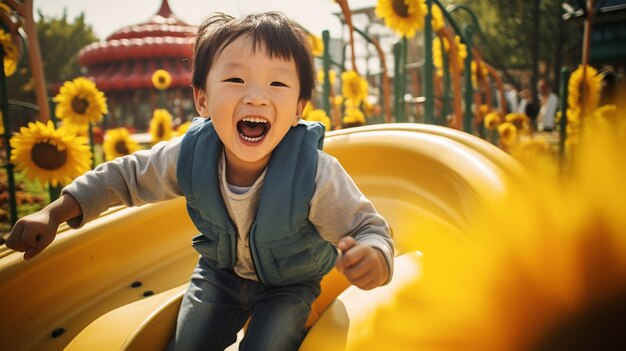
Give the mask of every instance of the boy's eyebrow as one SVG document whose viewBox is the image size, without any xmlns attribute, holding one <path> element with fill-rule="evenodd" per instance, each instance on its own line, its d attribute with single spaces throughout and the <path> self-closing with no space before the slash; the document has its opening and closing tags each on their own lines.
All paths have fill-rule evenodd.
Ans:
<svg viewBox="0 0 626 351">
<path fill-rule="evenodd" d="M 246 65 L 242 63 L 234 62 L 229 62 L 224 64 L 224 68 L 231 69 L 246 68 Z M 268 70 L 273 71 L 278 71 L 282 73 L 289 74 L 291 74 L 291 72 L 288 68 L 282 67 L 277 67 L 272 67 Z"/>
</svg>

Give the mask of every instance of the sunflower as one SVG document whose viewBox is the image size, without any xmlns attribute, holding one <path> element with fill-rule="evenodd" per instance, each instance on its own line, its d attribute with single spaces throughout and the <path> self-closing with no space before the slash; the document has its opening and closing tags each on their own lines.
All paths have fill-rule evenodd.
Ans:
<svg viewBox="0 0 626 351">
<path fill-rule="evenodd" d="M 3 135 L 5 130 L 4 127 L 3 115 L 1 111 L 0 112 L 0 136 Z"/>
<path fill-rule="evenodd" d="M 164 90 L 168 88 L 171 84 L 171 80 L 172 80 L 170 73 L 166 70 L 162 69 L 157 69 L 152 75 L 151 79 L 153 84 L 156 89 L 160 90 Z"/>
<path fill-rule="evenodd" d="M 602 76 L 598 74 L 594 68 L 590 66 L 581 65 L 571 74 L 568 85 L 568 105 L 570 113 L 567 117 L 577 118 L 582 113 L 589 115 L 597 107 L 600 97 L 602 81 Z M 582 112 L 583 108 L 585 112 Z"/>
<path fill-rule="evenodd" d="M 509 147 L 513 145 L 517 140 L 518 133 L 517 132 L 517 128 L 511 122 L 506 122 L 501 124 L 497 127 L 500 137 L 500 141 L 505 147 Z"/>
<path fill-rule="evenodd" d="M 524 113 L 510 113 L 505 116 L 505 121 L 508 122 L 512 123 L 518 130 L 527 130 L 529 125 L 528 118 Z"/>
<path fill-rule="evenodd" d="M 344 97 L 341 95 L 336 95 L 332 100 L 331 102 L 335 105 L 333 106 L 340 106 L 342 105 L 344 101 Z"/>
<path fill-rule="evenodd" d="M 362 111 L 357 108 L 349 108 L 345 110 L 345 115 L 342 121 L 343 127 L 347 128 L 350 127 L 361 126 L 365 124 L 365 117 Z"/>
<path fill-rule="evenodd" d="M 5 30 L 0 29 L 0 44 L 2 47 L 4 54 L 4 68 L 5 76 L 9 76 L 13 75 L 16 69 L 17 65 L 17 61 L 19 57 L 19 53 L 17 48 L 15 44 L 13 43 L 11 34 L 4 31 Z"/>
<path fill-rule="evenodd" d="M 446 37 L 435 37 L 433 40 L 433 44 L 432 48 L 433 52 L 433 61 L 436 71 L 439 76 L 443 76 L 443 59 L 442 52 L 441 43 L 443 40 L 443 52 L 448 55 L 450 54 L 450 43 Z M 457 34 L 454 38 L 457 51 L 457 60 L 459 68 L 463 69 L 465 60 L 467 56 L 467 49 L 466 45 L 461 42 L 461 39 Z"/>
<path fill-rule="evenodd" d="M 162 141 L 170 140 L 173 136 L 173 120 L 171 114 L 165 109 L 155 109 L 150 124 L 149 132 L 152 138 L 152 142 L 155 143 Z"/>
<path fill-rule="evenodd" d="M 432 29 L 435 33 L 439 31 L 445 27 L 445 22 L 443 14 L 439 6 L 433 5 L 431 5 L 431 9 L 432 17 L 431 21 L 432 25 Z"/>
<path fill-rule="evenodd" d="M 308 38 L 311 50 L 311 52 L 313 56 L 318 57 L 322 56 L 324 52 L 324 44 L 322 38 L 319 37 L 312 34 L 308 34 Z"/>
<path fill-rule="evenodd" d="M 400 35 L 409 38 L 414 37 L 416 31 L 424 29 L 425 16 L 428 10 L 424 0 L 378 0 L 375 11 L 376 15 L 385 20 L 385 25 L 393 30 Z"/>
<path fill-rule="evenodd" d="M 494 130 L 500 125 L 501 121 L 500 115 L 499 113 L 494 111 L 487 114 L 484 119 L 484 126 L 489 130 Z"/>
<path fill-rule="evenodd" d="M 312 109 L 307 115 L 305 119 L 308 121 L 315 121 L 320 122 L 325 125 L 326 131 L 330 131 L 331 125 L 331 121 L 330 119 L 324 110 L 320 109 Z"/>
<path fill-rule="evenodd" d="M 131 136 L 129 132 L 126 128 L 116 128 L 114 129 L 110 129 L 105 133 L 103 147 L 106 161 L 109 161 L 119 157 L 131 154 L 140 149 L 139 145 Z"/>
<path fill-rule="evenodd" d="M 443 76 L 443 57 L 441 45 L 441 42 L 444 41 L 444 49 L 447 45 L 447 39 L 441 37 L 435 36 L 433 39 L 432 50 L 433 58 L 433 62 L 437 75 L 441 77 Z"/>
<path fill-rule="evenodd" d="M 367 81 L 354 71 L 352 70 L 343 72 L 341 76 L 342 80 L 342 93 L 345 98 L 352 100 L 356 104 L 360 103 L 364 99 L 366 98 L 368 90 L 368 85 Z"/>
<path fill-rule="evenodd" d="M 16 165 L 16 170 L 23 170 L 26 177 L 32 180 L 38 180 L 43 183 L 50 182 L 53 186 L 70 183 L 73 179 L 90 169 L 92 154 L 87 143 L 87 138 L 76 136 L 72 134 L 68 134 L 65 128 L 55 129 L 51 120 L 45 124 L 38 121 L 20 129 L 20 132 L 11 138 L 10 144 L 13 149 L 11 153 L 11 161 Z"/>
<path fill-rule="evenodd" d="M 71 81 L 66 81 L 61 88 L 59 94 L 55 96 L 54 100 L 57 104 L 56 106 L 55 115 L 59 118 L 70 123 L 81 125 L 85 125 L 92 122 L 99 122 L 108 111 L 106 100 L 103 92 L 99 91 L 94 83 L 88 79 L 83 77 L 79 77 Z"/>
<path fill-rule="evenodd" d="M 385 349 L 446 351 L 459 350 L 480 351 L 577 350 L 607 350 L 622 349 L 625 342 L 623 326 L 626 294 L 626 197 L 617 195 L 626 193 L 626 174 L 625 139 L 611 136 L 612 130 L 596 130 L 588 135 L 585 127 L 586 142 L 581 145 L 572 171 L 566 181 L 554 174 L 545 174 L 534 171 L 511 187 L 511 192 L 502 202 L 479 209 L 468 234 L 473 240 L 472 245 L 443 245 L 423 254 L 420 261 L 421 277 L 414 279 L 381 309 L 374 326 L 354 349 L 373 350 Z"/>
</svg>

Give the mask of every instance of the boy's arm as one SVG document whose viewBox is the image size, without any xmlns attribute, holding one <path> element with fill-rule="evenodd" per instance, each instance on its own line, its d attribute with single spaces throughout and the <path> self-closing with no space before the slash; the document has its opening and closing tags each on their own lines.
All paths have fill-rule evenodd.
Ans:
<svg viewBox="0 0 626 351">
<path fill-rule="evenodd" d="M 82 214 L 81 208 L 74 198 L 67 194 L 65 194 L 39 211 L 24 217 L 17 221 L 10 233 L 6 243 L 7 247 L 20 252 L 25 252 L 24 259 L 30 259 L 45 249 L 54 239 L 60 224 L 73 218 L 80 217 Z"/>
<path fill-rule="evenodd" d="M 309 218 L 323 238 L 332 243 L 343 252 L 337 263 L 337 268 L 344 273 L 352 283 L 362 288 L 368 289 L 388 283 L 393 273 L 393 263 L 394 249 L 388 224 L 358 188 L 336 159 L 320 151 L 316 179 L 316 189 L 311 202 Z M 363 280 L 372 280 L 369 283 Z"/>
<path fill-rule="evenodd" d="M 135 206 L 167 200 L 181 195 L 176 178 L 176 166 L 180 149 L 180 138 L 166 142 L 159 143 L 149 150 L 145 150 L 101 164 L 93 170 L 85 173 L 62 190 L 62 194 L 69 194 L 77 201 L 82 211 L 82 216 L 74 218 L 67 223 L 73 228 L 77 228 L 94 219 L 111 207 L 117 205 Z"/>
</svg>

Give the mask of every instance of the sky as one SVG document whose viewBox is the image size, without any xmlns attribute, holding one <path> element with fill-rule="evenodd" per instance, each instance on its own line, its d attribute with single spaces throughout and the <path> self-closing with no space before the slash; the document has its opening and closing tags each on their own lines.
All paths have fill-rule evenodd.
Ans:
<svg viewBox="0 0 626 351">
<path fill-rule="evenodd" d="M 169 0 L 170 7 L 175 16 L 191 25 L 197 25 L 209 14 L 216 11 L 220 11 L 237 17 L 253 12 L 275 10 L 282 11 L 312 33 L 321 36 L 322 30 L 329 30 L 331 37 L 340 37 L 342 29 L 340 22 L 333 13 L 340 13 L 340 7 L 332 0 Z M 35 16 L 36 21 L 40 11 L 44 16 L 59 18 L 65 9 L 70 22 L 83 11 L 86 23 L 91 25 L 97 36 L 102 40 L 117 30 L 123 27 L 144 22 L 151 18 L 159 10 L 162 0 L 34 0 Z M 349 0 L 350 8 L 355 9 L 376 5 L 377 0 Z"/>
</svg>

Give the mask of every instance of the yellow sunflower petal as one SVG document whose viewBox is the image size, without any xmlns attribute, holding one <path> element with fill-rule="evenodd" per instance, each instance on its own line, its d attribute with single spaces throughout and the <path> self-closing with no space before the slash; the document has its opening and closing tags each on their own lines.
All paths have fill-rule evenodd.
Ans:
<svg viewBox="0 0 626 351">
<path fill-rule="evenodd" d="M 508 146 L 512 146 L 517 140 L 517 128 L 513 124 L 509 122 L 501 123 L 497 128 L 500 135 L 500 141 L 503 145 Z"/>
<path fill-rule="evenodd" d="M 568 85 L 568 107 L 574 111 L 579 111 L 584 110 L 583 114 L 589 115 L 594 111 L 598 104 L 600 97 L 602 81 L 602 78 L 593 67 L 581 65 L 571 74 Z"/>
<path fill-rule="evenodd" d="M 486 115 L 484 119 L 484 123 L 485 127 L 489 130 L 494 130 L 500 125 L 501 121 L 500 114 L 497 112 L 491 112 Z"/>
<path fill-rule="evenodd" d="M 12 40 L 11 34 L 4 31 L 5 30 L 0 29 L 0 44 L 2 47 L 4 53 L 4 57 L 3 61 L 4 63 L 4 69 L 6 77 L 13 75 L 16 69 L 19 56 L 18 48 L 15 45 Z"/>
</svg>

